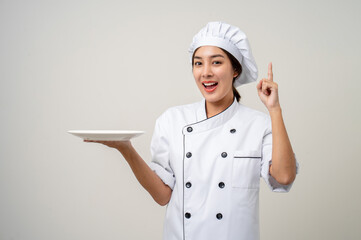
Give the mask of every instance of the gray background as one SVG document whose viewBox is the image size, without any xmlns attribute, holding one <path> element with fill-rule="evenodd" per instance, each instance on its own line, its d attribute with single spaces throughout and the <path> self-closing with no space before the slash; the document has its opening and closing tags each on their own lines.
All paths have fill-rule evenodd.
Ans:
<svg viewBox="0 0 361 240">
<path fill-rule="evenodd" d="M 143 130 L 147 133 L 133 140 L 133 144 L 146 161 L 150 160 L 149 146 L 156 118 L 169 107 L 198 101 L 202 98 L 192 77 L 187 51 L 193 35 L 209 21 L 221 20 L 240 27 L 248 35 L 259 70 L 259 80 L 267 75 L 267 63 L 273 61 L 274 79 L 279 85 L 280 100 L 287 130 L 300 165 L 300 172 L 289 194 L 272 193 L 262 181 L 260 197 L 261 238 L 270 240 L 293 239 L 360 239 L 361 193 L 359 172 L 360 166 L 360 89 L 361 32 L 361 1 L 145 1 L 38 1 L 0 0 L 0 104 L 1 109 L 0 144 L 0 240 L 97 239 L 161 239 L 165 207 L 158 206 L 136 180 L 127 164 L 117 151 L 101 145 L 86 143 L 66 132 L 72 129 L 116 129 Z M 239 87 L 243 104 L 267 113 L 256 92 L 256 82 Z"/>
</svg>

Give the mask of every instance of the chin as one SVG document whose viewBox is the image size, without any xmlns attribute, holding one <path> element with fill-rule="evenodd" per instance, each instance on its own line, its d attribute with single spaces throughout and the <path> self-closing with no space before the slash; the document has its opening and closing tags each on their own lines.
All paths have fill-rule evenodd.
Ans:
<svg viewBox="0 0 361 240">
<path fill-rule="evenodd" d="M 212 103 L 216 103 L 222 100 L 223 98 L 219 96 L 215 95 L 207 94 L 208 93 L 204 94 L 203 95 L 203 96 L 207 102 Z"/>
<path fill-rule="evenodd" d="M 230 96 L 229 93 L 224 95 L 222 94 L 216 93 L 210 94 L 206 92 L 202 92 L 202 94 L 205 100 L 209 103 L 225 103 L 229 101 L 231 101 L 233 102 L 234 99 L 233 92 L 232 93 Z M 232 100 L 231 99 L 232 97 Z"/>
</svg>

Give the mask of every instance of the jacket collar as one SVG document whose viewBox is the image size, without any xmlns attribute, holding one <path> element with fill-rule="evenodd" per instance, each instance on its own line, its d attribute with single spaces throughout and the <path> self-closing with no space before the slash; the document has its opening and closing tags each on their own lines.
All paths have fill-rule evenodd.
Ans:
<svg viewBox="0 0 361 240">
<path fill-rule="evenodd" d="M 202 99 L 202 100 L 198 106 L 197 113 L 196 111 L 197 117 L 197 122 L 187 125 L 183 128 L 183 133 L 186 134 L 191 134 L 198 133 L 209 130 L 215 128 L 224 124 L 233 117 L 236 112 L 239 105 L 236 99 L 237 98 L 235 98 L 232 104 L 227 108 L 223 111 L 213 117 L 207 118 L 206 111 L 206 104 L 205 99 Z M 191 132 L 189 128 L 190 127 L 192 128 Z"/>
</svg>

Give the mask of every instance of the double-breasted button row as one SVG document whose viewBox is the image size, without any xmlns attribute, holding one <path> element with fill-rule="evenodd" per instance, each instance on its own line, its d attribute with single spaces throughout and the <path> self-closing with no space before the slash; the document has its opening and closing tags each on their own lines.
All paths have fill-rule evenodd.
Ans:
<svg viewBox="0 0 361 240">
<path fill-rule="evenodd" d="M 223 183 L 225 182 L 221 182 L 219 183 L 218 184 L 219 189 L 220 188 L 223 188 L 227 185 Z M 186 188 L 191 188 L 192 187 L 192 183 L 190 182 L 186 182 Z"/>
<path fill-rule="evenodd" d="M 189 133 L 193 131 L 193 128 L 189 126 L 188 128 L 187 126 L 187 132 L 189 132 Z M 236 133 L 236 129 L 230 129 L 230 133 L 233 133 L 231 134 Z"/>
<path fill-rule="evenodd" d="M 191 152 L 187 152 L 186 155 L 187 158 L 191 158 L 192 157 L 192 153 Z M 229 155 L 225 152 L 222 152 L 221 155 L 224 159 L 225 158 Z"/>
<path fill-rule="evenodd" d="M 192 183 L 190 182 L 186 182 L 185 186 L 187 187 L 185 188 L 191 188 L 192 187 Z M 225 183 L 223 182 L 221 182 L 218 184 L 219 188 L 224 188 L 225 187 Z"/>
<path fill-rule="evenodd" d="M 220 220 L 224 217 L 223 216 L 221 213 L 217 213 L 216 216 L 217 219 Z M 185 218 L 189 219 L 190 217 L 191 219 L 191 214 L 188 212 L 185 213 Z"/>
</svg>

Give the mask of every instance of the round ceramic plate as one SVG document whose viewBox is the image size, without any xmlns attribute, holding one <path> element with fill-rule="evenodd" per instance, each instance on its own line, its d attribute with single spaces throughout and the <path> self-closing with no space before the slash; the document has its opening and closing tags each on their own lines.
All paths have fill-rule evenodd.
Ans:
<svg viewBox="0 0 361 240">
<path fill-rule="evenodd" d="M 67 132 L 81 138 L 85 140 L 107 141 L 127 141 L 144 133 L 143 131 L 137 131 L 117 130 L 72 130 Z"/>
</svg>

